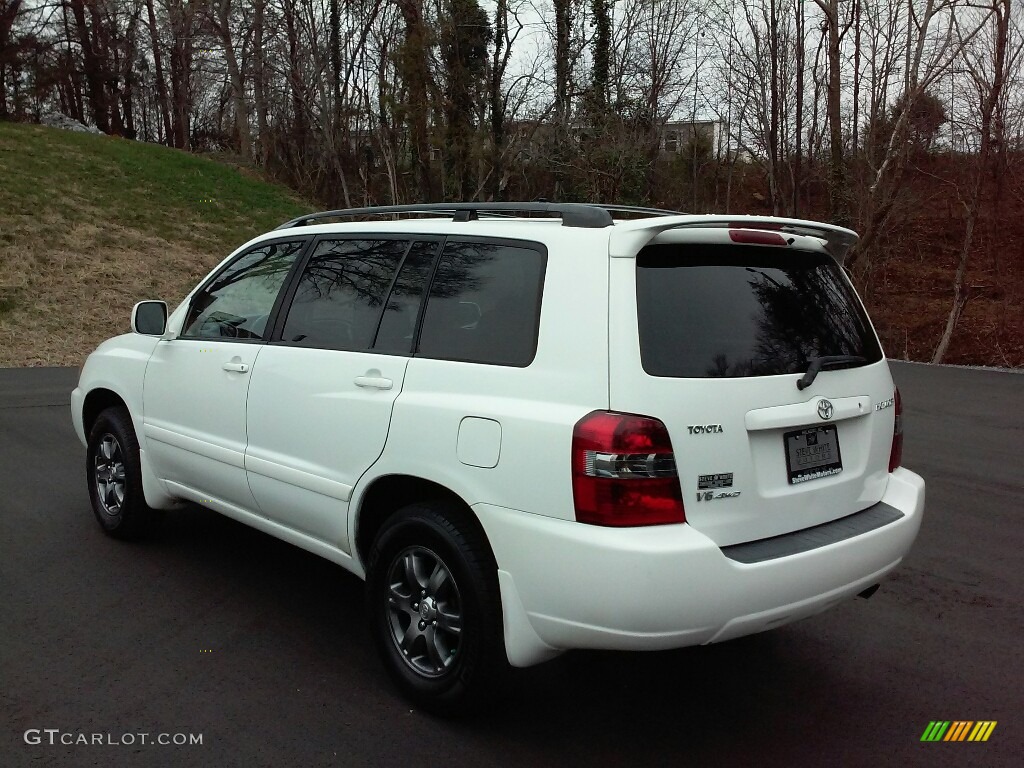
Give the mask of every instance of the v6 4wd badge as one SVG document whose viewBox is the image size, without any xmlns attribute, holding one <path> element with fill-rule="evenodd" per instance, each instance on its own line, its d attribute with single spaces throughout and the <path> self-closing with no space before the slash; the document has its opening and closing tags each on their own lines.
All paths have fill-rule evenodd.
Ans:
<svg viewBox="0 0 1024 768">
<path fill-rule="evenodd" d="M 742 493 L 738 491 L 726 492 L 703 491 L 697 493 L 697 502 L 710 501 L 738 497 Z"/>
</svg>

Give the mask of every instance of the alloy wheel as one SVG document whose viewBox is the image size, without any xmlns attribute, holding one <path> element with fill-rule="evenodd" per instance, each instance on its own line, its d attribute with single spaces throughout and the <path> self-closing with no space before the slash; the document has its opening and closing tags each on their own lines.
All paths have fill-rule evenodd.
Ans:
<svg viewBox="0 0 1024 768">
<path fill-rule="evenodd" d="M 388 620 L 391 638 L 400 656 L 411 669 L 421 676 L 432 678 L 441 677 L 449 671 L 457 659 L 462 642 L 463 614 L 458 587 L 450 570 L 436 553 L 422 546 L 411 546 L 399 552 L 393 560 L 388 571 Z"/>
<path fill-rule="evenodd" d="M 94 478 L 99 501 L 105 513 L 112 516 L 119 515 L 124 500 L 126 481 L 125 469 L 122 450 L 120 444 L 114 435 L 107 433 L 99 441 L 94 460 Z"/>
</svg>

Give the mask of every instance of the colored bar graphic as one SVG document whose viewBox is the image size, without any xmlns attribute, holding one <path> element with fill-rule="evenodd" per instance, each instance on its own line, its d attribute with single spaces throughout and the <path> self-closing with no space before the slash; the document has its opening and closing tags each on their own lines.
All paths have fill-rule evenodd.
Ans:
<svg viewBox="0 0 1024 768">
<path fill-rule="evenodd" d="M 977 742 L 988 741 L 998 721 L 930 721 L 921 737 L 922 742 L 959 742 L 968 741 Z"/>
<path fill-rule="evenodd" d="M 968 740 L 973 741 L 987 741 L 994 729 L 998 721 L 978 721 Z"/>
<path fill-rule="evenodd" d="M 970 721 L 954 721 L 944 740 L 945 741 L 961 741 L 966 737 L 968 730 L 974 723 Z"/>
</svg>

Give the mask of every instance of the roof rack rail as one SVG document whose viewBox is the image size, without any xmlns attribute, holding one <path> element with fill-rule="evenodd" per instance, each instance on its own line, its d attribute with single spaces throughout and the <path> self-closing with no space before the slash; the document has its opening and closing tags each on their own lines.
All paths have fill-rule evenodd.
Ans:
<svg viewBox="0 0 1024 768">
<path fill-rule="evenodd" d="M 609 205 L 578 203 L 553 203 L 545 201 L 528 202 L 484 202 L 412 204 L 340 209 L 312 213 L 297 217 L 282 224 L 277 229 L 286 229 L 306 225 L 321 219 L 404 214 L 417 215 L 450 216 L 456 221 L 478 220 L 480 213 L 496 215 L 522 213 L 550 214 L 562 218 L 562 226 L 584 228 L 604 228 L 613 225 L 613 213 L 628 213 L 652 216 L 680 215 L 677 211 L 618 205 Z"/>
<path fill-rule="evenodd" d="M 603 209 L 612 214 L 617 213 L 622 213 L 641 214 L 645 217 L 678 216 L 681 215 L 687 215 L 685 212 L 674 210 L 635 206 L 599 204 L 594 206 Z"/>
</svg>

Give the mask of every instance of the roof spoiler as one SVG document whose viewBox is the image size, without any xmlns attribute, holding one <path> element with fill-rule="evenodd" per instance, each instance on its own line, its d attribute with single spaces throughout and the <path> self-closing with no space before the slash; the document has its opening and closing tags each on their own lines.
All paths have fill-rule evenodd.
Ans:
<svg viewBox="0 0 1024 768">
<path fill-rule="evenodd" d="M 611 234 L 610 256 L 632 258 L 646 245 L 658 235 L 668 230 L 702 228 L 727 229 L 758 229 L 811 237 L 822 240 L 828 253 L 841 264 L 858 240 L 858 235 L 853 231 L 842 227 L 814 221 L 766 216 L 689 215 L 625 221 L 617 224 Z"/>
</svg>

